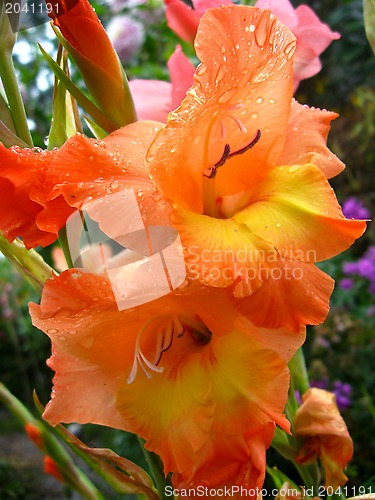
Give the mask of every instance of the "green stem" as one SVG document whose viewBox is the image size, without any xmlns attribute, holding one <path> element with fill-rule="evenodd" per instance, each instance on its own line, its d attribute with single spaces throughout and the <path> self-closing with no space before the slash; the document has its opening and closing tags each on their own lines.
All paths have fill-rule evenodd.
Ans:
<svg viewBox="0 0 375 500">
<path fill-rule="evenodd" d="M 150 469 L 152 475 L 157 489 L 159 494 L 162 499 L 166 499 L 171 498 L 166 495 L 166 487 L 172 485 L 168 477 L 166 478 L 163 471 L 163 465 L 159 457 L 155 454 L 149 451 L 144 447 L 145 441 L 138 436 L 138 440 Z"/>
<path fill-rule="evenodd" d="M 17 239 L 10 243 L 6 239 L 0 232 L 0 252 L 17 268 L 20 273 L 30 280 L 35 289 L 40 293 L 46 280 L 52 276 L 52 269 L 34 249 L 27 250 L 21 241 Z"/>
<path fill-rule="evenodd" d="M 27 118 L 20 91 L 16 76 L 11 53 L 10 51 L 0 49 L 0 75 L 8 101 L 13 120 L 17 134 L 28 146 L 33 147 L 33 143 L 27 122 Z"/>
<path fill-rule="evenodd" d="M 59 232 L 58 240 L 63 251 L 66 261 L 68 268 L 73 268 L 74 266 L 69 248 L 69 244 L 68 244 L 66 227 L 63 227 Z"/>
<path fill-rule="evenodd" d="M 295 388 L 298 390 L 301 395 L 305 393 L 310 387 L 308 375 L 304 356 L 302 348 L 299 348 L 294 356 L 289 363 L 289 368 L 291 373 L 291 377 L 293 378 Z"/>
</svg>

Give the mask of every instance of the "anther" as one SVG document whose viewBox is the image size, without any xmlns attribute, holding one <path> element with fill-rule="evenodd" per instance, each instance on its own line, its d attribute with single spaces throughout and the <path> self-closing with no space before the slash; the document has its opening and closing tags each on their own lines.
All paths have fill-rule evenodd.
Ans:
<svg viewBox="0 0 375 500">
<path fill-rule="evenodd" d="M 253 147 L 257 144 L 261 137 L 261 132 L 258 128 L 258 130 L 255 136 L 255 137 L 248 145 L 241 149 L 237 151 L 230 154 L 229 157 L 230 157 L 242 154 L 244 153 Z"/>
<path fill-rule="evenodd" d="M 210 169 L 210 174 L 206 175 L 207 174 L 202 174 L 207 178 L 211 179 L 215 177 L 217 172 L 217 168 L 223 166 L 230 155 L 230 146 L 229 144 L 225 144 L 224 151 L 222 156 L 218 162 Z"/>
<path fill-rule="evenodd" d="M 225 164 L 228 159 L 234 156 L 242 154 L 246 152 L 252 148 L 257 144 L 261 137 L 261 131 L 258 129 L 254 138 L 249 144 L 237 151 L 231 153 L 230 144 L 225 144 L 223 153 L 221 158 L 216 164 L 209 168 L 209 174 L 202 174 L 209 179 L 214 179 L 217 173 L 217 169 Z"/>
</svg>

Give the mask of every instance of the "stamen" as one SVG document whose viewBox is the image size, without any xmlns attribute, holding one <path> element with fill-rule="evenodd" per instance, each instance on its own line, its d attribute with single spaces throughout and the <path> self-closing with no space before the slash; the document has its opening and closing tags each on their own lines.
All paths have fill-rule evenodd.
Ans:
<svg viewBox="0 0 375 500">
<path fill-rule="evenodd" d="M 149 379 L 151 377 L 144 365 L 144 364 L 153 371 L 160 373 L 164 372 L 163 371 L 163 367 L 159 367 L 149 361 L 142 352 L 140 347 L 140 343 L 142 335 L 149 326 L 155 319 L 153 318 L 144 324 L 138 333 L 136 341 L 135 352 L 134 359 L 131 371 L 128 377 L 127 381 L 128 385 L 134 381 L 137 374 L 138 364 L 139 364 L 146 375 Z"/>
<path fill-rule="evenodd" d="M 152 319 L 145 323 L 139 331 L 137 335 L 133 365 L 126 383 L 130 384 L 135 380 L 139 365 L 147 378 L 152 378 L 152 372 L 162 373 L 164 368 L 158 366 L 162 358 L 163 353 L 167 352 L 172 346 L 174 338 L 182 338 L 187 328 L 194 342 L 201 345 L 205 345 L 210 341 L 212 334 L 198 317 L 194 319 L 176 316 L 164 315 Z M 151 324 L 156 321 L 160 321 L 163 317 L 167 319 L 167 323 L 156 331 L 156 348 L 154 362 L 151 362 L 141 350 L 141 341 L 143 333 L 148 330 Z M 151 334 L 154 334 L 154 330 L 152 330 Z"/>
<path fill-rule="evenodd" d="M 234 156 L 239 155 L 244 153 L 253 147 L 257 144 L 261 137 L 261 131 L 258 129 L 254 138 L 249 144 L 237 151 L 231 152 L 229 144 L 225 144 L 223 155 L 217 163 L 208 169 L 210 174 L 202 174 L 209 179 L 214 179 L 217 173 L 217 169 L 225 164 L 228 159 Z M 234 117 L 230 117 L 233 118 L 237 124 L 237 119 Z M 239 121 L 238 125 L 243 125 Z"/>
<path fill-rule="evenodd" d="M 210 174 L 209 175 L 203 174 L 207 178 L 211 179 L 215 177 L 217 172 L 217 168 L 223 166 L 230 155 L 230 145 L 226 144 L 224 148 L 224 151 L 222 156 L 218 162 L 212 167 L 208 170 L 210 170 Z"/>
<path fill-rule="evenodd" d="M 250 149 L 255 146 L 260 139 L 261 137 L 261 131 L 260 132 L 259 128 L 256 134 L 255 137 L 248 145 L 241 149 L 237 151 L 232 153 L 229 155 L 230 157 L 242 154 L 244 153 Z"/>
</svg>

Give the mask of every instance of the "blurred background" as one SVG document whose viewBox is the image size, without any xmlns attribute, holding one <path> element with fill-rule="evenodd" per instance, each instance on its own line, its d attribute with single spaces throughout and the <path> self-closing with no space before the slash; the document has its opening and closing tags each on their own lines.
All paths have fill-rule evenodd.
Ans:
<svg viewBox="0 0 375 500">
<path fill-rule="evenodd" d="M 312 385 L 333 391 L 355 444 L 355 453 L 347 472 L 349 479 L 348 487 L 363 485 L 375 489 L 375 287 L 375 232 L 373 223 L 369 222 L 367 232 L 351 249 L 320 267 L 336 279 L 329 317 L 324 324 L 310 329 L 304 349 Z M 305 3 L 314 9 L 319 18 L 341 34 L 341 39 L 333 42 L 321 57 L 323 69 L 316 77 L 301 82 L 295 97 L 302 103 L 337 112 L 340 116 L 333 124 L 329 139 L 330 147 L 348 167 L 332 184 L 347 217 L 371 219 L 375 211 L 375 58 L 365 38 L 361 0 L 315 0 L 303 2 L 292 0 L 293 6 Z M 0 254 L 0 380 L 32 410 L 32 392 L 35 388 L 42 403 L 47 404 L 51 388 L 52 373 L 45 363 L 50 354 L 49 338 L 32 327 L 27 310 L 27 302 L 39 300 L 37 293 Z M 178 43 L 194 63 L 198 62 L 192 48 L 180 40 L 167 26 L 162 0 L 109 0 L 101 3 L 92 2 L 108 33 L 125 67 L 129 79 L 137 78 L 169 80 L 166 62 Z M 4 408 L 0 408 L 0 500 L 13 499 L 76 498 L 53 479 L 43 476 L 40 454 Z M 57 48 L 56 40 L 48 24 L 19 32 L 14 56 L 35 146 L 44 147 L 50 124 L 53 77 L 37 46 L 38 41 L 48 53 L 55 55 Z M 137 441 L 126 433 L 94 426 L 76 426 L 70 429 L 89 445 L 113 448 L 119 454 L 145 465 Z M 295 474 L 292 465 L 284 463 L 270 449 L 268 461 L 270 466 L 277 465 L 293 478 Z M 48 263 L 54 265 L 51 249 L 40 251 Z M 73 78 L 82 87 L 79 76 L 72 66 Z M 118 498 L 108 491 L 107 498 Z"/>
</svg>

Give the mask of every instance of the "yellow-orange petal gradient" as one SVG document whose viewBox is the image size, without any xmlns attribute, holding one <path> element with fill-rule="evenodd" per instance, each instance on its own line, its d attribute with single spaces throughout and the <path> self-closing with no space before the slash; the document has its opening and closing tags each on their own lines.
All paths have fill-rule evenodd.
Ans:
<svg viewBox="0 0 375 500">
<path fill-rule="evenodd" d="M 265 181 L 257 187 L 249 206 L 234 215 L 232 219 L 236 222 L 246 224 L 253 233 L 273 244 L 283 258 L 293 259 L 308 262 L 317 262 L 330 258 L 347 249 L 366 230 L 366 221 L 348 220 L 343 215 L 332 188 L 319 168 L 312 164 L 284 166 L 274 168 Z"/>
<path fill-rule="evenodd" d="M 229 481 L 250 486 L 264 479 L 265 451 L 271 441 L 275 423 L 288 430 L 289 425 L 283 414 L 289 386 L 287 362 L 304 340 L 304 331 L 298 334 L 285 330 L 267 330 L 255 327 L 233 307 L 225 291 L 192 285 L 156 300 L 135 308 L 119 311 L 108 278 L 72 269 L 47 281 L 42 296 L 41 305 L 29 304 L 34 325 L 43 330 L 52 339 L 53 351 L 50 366 L 56 371 L 52 398 L 43 416 L 53 424 L 76 421 L 97 423 L 137 433 L 145 439 L 147 448 L 159 454 L 163 459 L 166 473 L 170 471 L 176 474 L 178 484 L 225 484 Z"/>
</svg>

